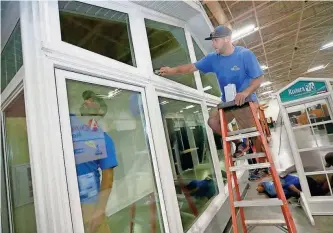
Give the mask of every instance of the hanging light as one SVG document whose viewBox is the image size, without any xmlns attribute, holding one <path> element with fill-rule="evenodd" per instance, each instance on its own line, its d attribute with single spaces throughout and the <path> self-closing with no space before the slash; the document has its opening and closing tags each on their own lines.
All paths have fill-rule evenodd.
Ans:
<svg viewBox="0 0 333 233">
<path fill-rule="evenodd" d="M 250 24 L 252 25 L 249 25 L 245 27 L 235 31 L 235 32 L 232 33 L 232 41 L 238 40 L 242 38 L 246 37 L 246 36 L 251 34 L 259 29 L 257 26 L 256 28 L 254 24 Z"/>
</svg>

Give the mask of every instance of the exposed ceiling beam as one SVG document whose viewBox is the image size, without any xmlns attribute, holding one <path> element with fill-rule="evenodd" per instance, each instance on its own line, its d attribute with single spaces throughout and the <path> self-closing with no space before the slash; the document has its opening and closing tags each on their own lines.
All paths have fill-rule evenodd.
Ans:
<svg viewBox="0 0 333 233">
<path fill-rule="evenodd" d="M 221 6 L 217 1 L 210 1 L 206 0 L 202 2 L 208 7 L 208 8 L 217 21 L 220 25 L 224 25 L 230 28 L 232 28 L 230 23 Z"/>
<path fill-rule="evenodd" d="M 329 32 L 328 32 L 325 40 L 323 44 L 321 44 L 317 51 L 316 52 L 316 53 L 312 60 L 311 61 L 311 62 L 308 67 L 309 70 L 313 64 L 313 63 L 315 60 L 319 52 L 322 45 L 325 44 L 330 41 L 330 37 L 329 37 L 331 33 L 333 30 L 333 25 L 331 29 Z M 323 65 L 325 65 L 324 63 Z"/>
<path fill-rule="evenodd" d="M 333 14 L 332 16 L 327 18 L 324 20 L 320 19 L 316 21 L 315 21 L 309 25 L 303 26 L 300 28 L 302 29 L 311 25 L 313 26 L 302 31 L 302 33 L 309 30 L 315 28 L 313 27 L 318 26 L 332 19 L 333 19 Z M 264 42 L 264 44 L 266 44 L 279 39 L 283 38 L 287 35 L 289 35 L 295 32 L 297 32 L 297 29 L 291 31 L 284 33 L 283 33 L 271 39 Z M 250 48 L 251 50 L 261 46 L 261 43 Z M 314 17 L 316 16 L 312 17 L 311 18 L 316 18 Z M 316 23 L 319 23 L 317 26 Z M 310 19 L 310 17 L 309 18 L 306 19 Z M 276 33 L 275 31 L 274 33 Z"/>
<path fill-rule="evenodd" d="M 249 17 L 247 17 L 243 19 L 241 19 L 241 18 L 250 13 L 254 11 L 254 9 L 256 9 L 258 13 L 259 12 L 267 8 L 268 6 L 265 6 L 269 3 L 272 3 L 271 5 L 268 5 L 271 6 L 278 3 L 278 1 L 274 2 L 273 3 L 269 1 L 265 1 L 267 2 L 264 2 L 254 8 L 252 8 L 247 11 L 236 17 L 232 20 L 230 20 L 226 23 L 231 23 L 236 21 L 240 22 L 248 18 Z"/>
<path fill-rule="evenodd" d="M 261 30 L 259 20 L 258 18 L 256 9 L 254 1 L 252 1 L 252 3 L 255 15 L 257 27 L 259 27 L 259 32 L 260 38 L 264 53 L 266 64 L 269 76 L 269 80 L 271 80 L 270 68 L 268 64 L 268 61 L 266 52 L 265 47 L 263 43 L 263 39 Z"/>
</svg>

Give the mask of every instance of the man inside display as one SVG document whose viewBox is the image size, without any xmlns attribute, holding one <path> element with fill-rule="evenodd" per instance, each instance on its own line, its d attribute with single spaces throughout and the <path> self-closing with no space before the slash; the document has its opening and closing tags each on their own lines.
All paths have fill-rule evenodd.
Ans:
<svg viewBox="0 0 333 233">
<path fill-rule="evenodd" d="M 93 92 L 88 90 L 82 93 L 82 97 L 84 101 L 80 108 L 80 116 L 70 114 L 74 152 L 80 197 L 83 219 L 86 233 L 110 233 L 110 229 L 108 225 L 105 210 L 113 185 L 114 169 L 118 164 L 114 144 L 110 136 L 101 129 L 98 122 L 107 114 L 107 104 Z"/>
<path fill-rule="evenodd" d="M 193 64 L 182 65 L 175 67 L 162 67 L 159 72 L 163 76 L 192 73 L 199 70 L 204 73 L 208 73 L 211 72 L 216 74 L 222 94 L 221 98 L 224 103 L 226 100 L 226 93 L 224 93 L 224 88 L 230 84 L 234 84 L 236 88 L 235 104 L 239 106 L 244 104 L 246 97 L 250 97 L 253 102 L 258 102 L 255 92 L 260 86 L 264 79 L 263 72 L 257 59 L 253 52 L 246 48 L 239 46 L 234 46 L 231 39 L 232 31 L 227 27 L 218 25 L 206 40 L 212 40 L 212 45 L 215 50 L 215 52 L 209 54 L 200 60 Z M 252 120 L 252 115 L 248 109 L 238 109 L 234 114 L 231 112 L 226 112 L 226 117 L 228 122 L 236 118 L 237 123 L 242 129 L 246 128 L 250 128 L 254 125 Z M 214 132 L 221 135 L 221 128 L 219 114 L 216 108 L 210 112 L 208 123 Z M 254 143 L 257 152 L 261 152 L 261 145 L 260 140 L 255 140 Z"/>
</svg>

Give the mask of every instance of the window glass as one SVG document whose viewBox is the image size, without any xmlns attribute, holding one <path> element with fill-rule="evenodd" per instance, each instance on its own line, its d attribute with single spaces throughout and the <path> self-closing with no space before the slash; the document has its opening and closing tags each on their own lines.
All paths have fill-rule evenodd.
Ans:
<svg viewBox="0 0 333 233">
<path fill-rule="evenodd" d="M 304 104 L 300 105 L 286 108 L 288 115 L 290 121 L 292 126 L 299 126 L 309 124 L 309 120 L 306 112 L 306 108 Z"/>
<path fill-rule="evenodd" d="M 158 70 L 164 66 L 174 67 L 180 65 L 187 64 L 191 63 L 191 61 L 186 40 L 185 35 L 184 29 L 179 27 L 174 26 L 146 19 L 145 21 L 149 45 L 152 62 L 154 71 Z M 178 75 L 168 76 L 164 77 L 167 78 L 187 86 L 194 88 L 196 88 L 194 73 L 183 75 Z"/>
<path fill-rule="evenodd" d="M 111 58 L 129 65 L 136 66 L 134 54 L 129 25 L 128 14 L 76 1 L 59 1 L 61 36 L 63 41 L 101 55 Z"/>
<path fill-rule="evenodd" d="M 24 96 L 22 95 L 14 101 L 5 111 L 5 116 L 6 148 L 6 155 L 3 160 L 7 172 L 6 177 L 8 181 L 10 188 L 6 187 L 11 197 L 9 208 L 11 209 L 13 224 L 15 233 L 26 233 L 37 232 L 35 210 L 34 205 L 33 192 L 31 170 L 29 154 L 25 111 Z"/>
<path fill-rule="evenodd" d="M 200 71 L 200 75 L 203 87 L 203 90 L 207 93 L 220 97 L 221 95 L 220 87 L 216 77 L 215 73 L 209 73 L 205 74 L 201 72 Z M 204 54 L 194 39 L 192 38 L 193 43 L 196 57 L 197 61 L 198 61 L 204 57 L 206 56 Z"/>
<path fill-rule="evenodd" d="M 22 66 L 23 65 L 22 48 L 21 37 L 20 22 L 18 22 L 14 29 L 5 46 L 1 54 L 1 91 L 3 91 L 13 78 Z"/>
<path fill-rule="evenodd" d="M 218 156 L 219 160 L 220 169 L 221 169 L 222 176 L 224 183 L 225 185 L 227 181 L 227 179 L 225 164 L 225 158 L 223 148 L 223 144 L 221 135 L 218 134 L 213 132 L 214 135 L 214 139 Z M 217 108 L 209 106 L 208 105 L 208 109 L 209 115 L 213 110 L 217 111 Z"/>
<path fill-rule="evenodd" d="M 151 155 L 146 132 L 146 124 L 143 112 L 141 94 L 137 92 L 68 80 L 67 87 L 69 109 L 77 177 L 85 232 L 97 232 L 88 227 L 95 222 L 102 232 L 115 232 L 119 233 L 136 232 L 164 232 L 160 212 L 158 193 L 157 193 L 151 159 Z"/>
<path fill-rule="evenodd" d="M 200 105 L 161 97 L 159 99 L 164 124 L 164 128 L 168 142 L 169 155 L 173 172 L 174 182 L 184 230 L 188 230 L 200 214 L 204 212 L 207 206 L 213 198 L 218 194 L 216 178 L 212 162 L 202 111 Z"/>
<path fill-rule="evenodd" d="M 319 174 L 317 175 L 307 175 L 306 177 L 308 185 L 310 190 L 311 196 L 330 196 L 332 195 L 331 191 L 331 187 L 333 183 L 333 178 L 332 174 Z"/>
</svg>

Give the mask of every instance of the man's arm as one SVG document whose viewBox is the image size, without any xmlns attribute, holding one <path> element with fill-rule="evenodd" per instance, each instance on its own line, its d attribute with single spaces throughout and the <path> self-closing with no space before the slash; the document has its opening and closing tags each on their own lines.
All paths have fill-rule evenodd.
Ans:
<svg viewBox="0 0 333 233">
<path fill-rule="evenodd" d="M 288 186 L 288 188 L 289 190 L 294 192 L 294 193 L 298 194 L 299 197 L 300 193 L 302 192 L 298 189 L 297 189 L 295 185 L 292 185 Z"/>
<path fill-rule="evenodd" d="M 245 100 L 246 96 L 247 97 L 256 91 L 260 86 L 264 79 L 264 76 L 260 76 L 260 77 L 253 79 L 252 80 L 250 86 L 248 88 L 241 92 L 236 94 L 235 101 L 236 105 L 238 105 L 239 106 L 244 104 Z"/>
<path fill-rule="evenodd" d="M 196 71 L 197 71 L 197 69 L 194 64 L 185 64 L 187 65 L 182 65 L 171 68 L 169 67 L 163 67 L 160 69 L 160 73 L 163 77 L 164 76 L 179 74 L 183 74 L 192 73 Z"/>
<path fill-rule="evenodd" d="M 100 191 L 99 200 L 96 207 L 97 207 L 96 209 L 101 211 L 104 212 L 112 189 L 113 184 L 114 170 L 113 168 L 107 168 L 109 169 L 102 170 L 102 178 Z"/>
</svg>

